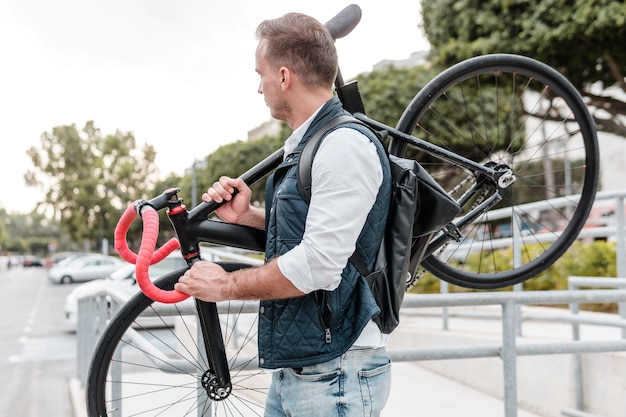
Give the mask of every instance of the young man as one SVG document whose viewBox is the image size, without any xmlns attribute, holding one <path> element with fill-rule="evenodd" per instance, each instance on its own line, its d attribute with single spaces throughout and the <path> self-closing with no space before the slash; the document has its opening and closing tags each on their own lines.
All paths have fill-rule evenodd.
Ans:
<svg viewBox="0 0 626 417">
<path fill-rule="evenodd" d="M 203 196 L 204 201 L 226 202 L 216 212 L 224 221 L 266 229 L 266 263 L 262 266 L 228 273 L 214 263 L 198 262 L 181 278 L 175 289 L 206 301 L 238 300 L 261 300 L 259 318 L 259 366 L 275 370 L 266 404 L 266 416 L 377 416 L 386 403 L 390 387 L 390 361 L 384 349 L 386 338 L 371 319 L 380 312 L 366 282 L 349 260 L 356 248 L 371 268 L 382 237 L 389 204 L 391 185 L 389 167 L 381 144 L 368 129 L 356 124 L 345 125 L 328 133 L 313 161 L 311 199 L 308 205 L 299 194 L 296 177 L 297 160 L 304 143 L 329 120 L 345 112 L 332 90 L 338 67 L 334 40 L 322 24 L 306 15 L 292 13 L 277 19 L 262 22 L 257 30 L 256 70 L 260 77 L 259 93 L 263 95 L 273 117 L 285 121 L 294 131 L 286 141 L 284 161 L 268 180 L 265 210 L 250 205 L 250 189 L 241 179 L 222 177 Z"/>
</svg>

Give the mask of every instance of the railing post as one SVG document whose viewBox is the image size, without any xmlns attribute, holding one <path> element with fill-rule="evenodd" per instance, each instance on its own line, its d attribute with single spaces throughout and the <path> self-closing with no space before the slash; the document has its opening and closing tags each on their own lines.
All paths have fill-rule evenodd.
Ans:
<svg viewBox="0 0 626 417">
<path fill-rule="evenodd" d="M 504 395 L 505 417 L 517 417 L 517 388 L 516 384 L 517 380 L 516 367 L 516 304 L 510 300 L 502 304 L 503 311 L 502 324 L 503 328 L 501 357 L 503 361 L 504 385 Z"/>
<path fill-rule="evenodd" d="M 584 395 L 582 379 L 582 357 L 580 353 L 575 353 L 573 356 L 574 392 L 576 409 L 582 412 L 584 408 L 583 395 Z M 580 326 L 575 320 L 572 324 L 572 340 L 576 341 L 580 341 Z M 575 315 L 579 315 L 580 309 L 579 304 L 575 302 L 569 304 L 571 313 Z M 569 290 L 578 290 L 578 285 L 571 282 L 568 278 L 568 284 Z"/>
<path fill-rule="evenodd" d="M 78 300 L 77 307 L 77 322 L 76 327 L 77 349 L 77 375 L 83 387 L 86 381 L 87 369 L 90 359 L 92 348 L 91 341 L 94 331 L 92 330 L 93 324 L 93 318 L 95 315 L 95 308 L 94 310 L 95 300 L 92 298 L 84 298 Z"/>
<path fill-rule="evenodd" d="M 443 305 L 442 310 L 442 329 L 445 330 L 449 330 L 449 316 L 448 307 Z M 449 292 L 449 286 L 448 282 L 441 280 L 440 283 L 440 293 L 444 294 L 448 294 Z"/>
<path fill-rule="evenodd" d="M 522 234 L 523 225 L 519 211 L 520 210 L 514 208 L 512 215 L 512 233 L 513 255 L 513 268 L 520 268 L 523 263 L 522 245 L 523 247 L 523 232 Z M 522 319 L 518 320 L 515 320 L 515 331 L 518 336 L 522 336 Z M 520 283 L 513 286 L 513 291 L 523 291 L 523 284 Z M 517 317 L 521 317 L 521 305 L 516 304 L 515 308 Z"/>
<path fill-rule="evenodd" d="M 617 277 L 626 277 L 626 223 L 624 211 L 624 196 L 617 196 L 615 199 L 616 237 L 616 247 Z"/>
<path fill-rule="evenodd" d="M 616 196 L 615 199 L 616 236 L 616 255 L 617 277 L 626 277 L 626 223 L 624 211 L 624 196 Z M 626 319 L 626 301 L 618 303 L 619 314 L 622 319 Z M 622 338 L 626 339 L 626 329 L 622 328 Z"/>
<path fill-rule="evenodd" d="M 77 376 L 83 386 L 85 386 L 92 355 L 103 331 L 111 314 L 108 310 L 108 299 L 105 294 L 94 297 L 87 297 L 79 298 L 77 304 L 77 325 L 76 329 L 77 345 Z"/>
</svg>

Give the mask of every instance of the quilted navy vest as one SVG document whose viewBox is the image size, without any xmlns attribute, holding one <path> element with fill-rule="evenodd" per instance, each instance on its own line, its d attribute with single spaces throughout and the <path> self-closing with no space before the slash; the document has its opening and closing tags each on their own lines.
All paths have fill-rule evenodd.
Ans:
<svg viewBox="0 0 626 417">
<path fill-rule="evenodd" d="M 317 291 L 301 297 L 280 300 L 262 301 L 260 306 L 258 339 L 259 353 L 259 366 L 264 368 L 301 367 L 325 362 L 341 355 L 352 346 L 365 326 L 379 311 L 367 283 L 349 261 L 343 271 L 340 285 L 333 292 Z M 309 138 L 330 119 L 341 114 L 346 114 L 337 98 L 332 98 L 322 107 L 293 153 L 287 156 L 267 182 L 266 191 L 266 259 L 282 255 L 299 244 L 303 237 L 308 205 L 299 194 L 296 176 L 296 169 L 301 149 Z M 390 170 L 383 146 L 370 130 L 357 124 L 342 125 L 356 129 L 368 136 L 376 146 L 383 168 L 384 177 L 376 201 L 367 218 L 366 223 L 357 242 L 357 249 L 371 270 L 383 234 L 389 206 L 391 187 Z"/>
</svg>

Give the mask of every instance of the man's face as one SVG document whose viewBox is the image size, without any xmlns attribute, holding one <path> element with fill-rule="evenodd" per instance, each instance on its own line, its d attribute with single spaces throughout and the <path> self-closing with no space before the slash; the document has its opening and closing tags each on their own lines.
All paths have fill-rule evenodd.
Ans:
<svg viewBox="0 0 626 417">
<path fill-rule="evenodd" d="M 267 40 L 261 39 L 257 47 L 255 56 L 256 60 L 256 71 L 260 77 L 260 83 L 258 89 L 258 93 L 263 94 L 266 103 L 270 110 L 272 117 L 281 120 L 286 120 L 289 113 L 289 106 L 284 96 L 282 85 L 284 80 L 281 68 L 276 69 L 272 67 L 266 58 L 265 52 L 267 44 Z"/>
</svg>

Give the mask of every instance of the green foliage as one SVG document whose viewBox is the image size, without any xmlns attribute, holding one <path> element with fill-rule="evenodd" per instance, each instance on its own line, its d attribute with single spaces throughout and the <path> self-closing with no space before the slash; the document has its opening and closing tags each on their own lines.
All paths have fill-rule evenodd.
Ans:
<svg viewBox="0 0 626 417">
<path fill-rule="evenodd" d="M 576 241 L 560 259 L 547 269 L 536 276 L 524 282 L 523 286 L 525 290 L 564 290 L 568 288 L 567 280 L 569 276 L 617 277 L 616 256 L 616 248 L 615 243 L 603 241 L 595 241 L 591 243 Z M 513 256 L 510 248 L 493 253 L 488 262 L 482 259 L 481 270 L 485 270 L 484 265 L 489 264 L 494 265 L 494 269 L 509 269 L 513 262 Z M 411 292 L 420 293 L 436 293 L 440 291 L 440 280 L 428 272 L 420 280 Z M 464 266 L 471 271 L 481 260 L 477 254 L 468 259 Z M 472 290 L 450 285 L 450 292 L 464 292 Z M 533 252 L 532 247 L 525 252 L 526 259 Z"/>
<path fill-rule="evenodd" d="M 10 238 L 10 236 L 7 230 L 4 222 L 0 222 L 0 252 L 2 252 L 7 244 Z M 0 216 L 4 219 L 8 219 L 8 215 L 5 210 L 6 209 L 0 208 Z"/>
<path fill-rule="evenodd" d="M 239 141 L 221 146 L 206 158 L 206 167 L 198 170 L 197 189 L 199 194 L 203 193 L 216 181 L 222 176 L 239 177 L 248 170 L 281 147 L 290 132 L 284 129 L 278 136 L 273 137 L 267 136 L 259 139 L 244 141 Z M 252 186 L 252 201 L 260 203 L 264 202 L 264 193 L 265 181 L 261 180 L 256 184 Z M 191 180 L 188 175 L 183 182 L 185 190 L 191 190 Z M 196 201 L 200 201 L 200 196 L 198 196 Z"/>
<path fill-rule="evenodd" d="M 15 213 L 11 214 L 7 213 L 4 209 L 0 208 L 0 216 L 3 220 L 0 223 L 0 230 L 5 232 L 0 234 L 0 253 L 5 253 L 7 252 L 25 254 L 33 254 L 45 256 L 49 254 L 49 245 L 53 245 L 60 250 L 65 250 L 71 248 L 66 235 L 61 230 L 59 224 L 56 220 L 47 218 L 47 216 L 43 214 L 35 212 L 28 214 Z"/>
<path fill-rule="evenodd" d="M 598 241 L 591 243 L 575 242 L 569 250 L 553 265 L 541 274 L 525 283 L 525 288 L 532 290 L 555 289 L 567 289 L 567 277 L 572 276 L 592 276 L 613 277 L 617 277 L 616 262 L 616 251 L 614 243 L 603 241 Z"/>
<path fill-rule="evenodd" d="M 406 107 L 414 97 L 439 71 L 427 66 L 408 68 L 399 68 L 391 66 L 384 69 L 358 75 L 359 88 L 369 117 L 391 126 L 395 126 Z"/>
<path fill-rule="evenodd" d="M 42 205 L 53 210 L 55 217 L 74 242 L 94 241 L 106 236 L 112 243 L 114 227 L 117 223 L 121 211 L 132 201 L 145 196 L 145 191 L 150 189 L 155 179 L 156 169 L 154 162 L 156 152 L 152 146 L 148 145 L 137 151 L 134 134 L 117 131 L 110 135 L 103 136 L 90 120 L 79 133 L 75 125 L 58 126 L 40 136 L 40 147 L 33 146 L 26 152 L 33 163 L 34 169 L 27 172 L 25 178 L 28 185 L 35 186 L 43 186 L 46 190 L 46 197 Z"/>
<path fill-rule="evenodd" d="M 505 74 L 499 74 L 498 82 L 482 83 L 477 79 L 473 82 L 464 83 L 463 87 L 448 90 L 446 97 L 439 100 L 418 121 L 420 126 L 414 134 L 421 138 L 477 161 L 482 160 L 493 152 L 502 151 L 513 153 L 519 150 L 523 142 L 524 130 L 511 128 L 519 125 L 518 119 L 523 116 L 523 110 L 516 101 L 501 99 L 505 97 L 511 97 L 514 84 Z M 412 68 L 400 68 L 390 67 L 359 76 L 360 88 L 369 116 L 391 126 L 395 125 L 406 107 L 420 90 L 441 71 L 426 65 Z M 427 154 L 410 148 L 406 155 L 417 160 L 426 165 L 440 161 Z M 446 182 L 457 184 L 459 180 L 447 166 L 445 176 L 438 176 L 438 180 L 446 187 Z M 502 114 L 510 115 L 505 119 L 497 116 Z M 472 135 L 480 136 L 476 140 Z"/>
<path fill-rule="evenodd" d="M 473 56 L 499 52 L 514 53 L 533 57 L 550 65 L 562 72 L 589 101 L 591 105 L 608 113 L 596 111 L 594 115 L 598 129 L 626 136 L 626 125 L 615 116 L 626 114 L 626 103 L 608 96 L 599 96 L 592 93 L 590 86 L 599 81 L 604 90 L 614 86 L 626 92 L 624 73 L 626 66 L 626 51 L 622 45 L 626 35 L 626 8 L 623 1 L 605 0 L 590 1 L 583 0 L 422 0 L 423 28 L 433 48 L 433 56 L 438 65 L 447 66 Z"/>
</svg>

